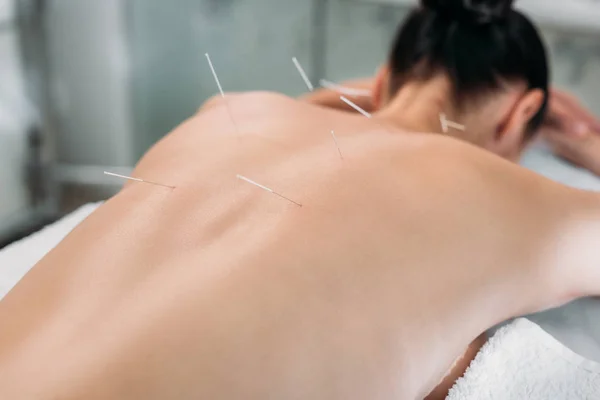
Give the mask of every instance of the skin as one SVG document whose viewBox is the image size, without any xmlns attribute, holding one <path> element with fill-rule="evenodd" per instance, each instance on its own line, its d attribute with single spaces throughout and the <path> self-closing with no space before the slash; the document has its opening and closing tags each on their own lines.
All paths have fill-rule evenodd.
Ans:
<svg viewBox="0 0 600 400">
<path fill-rule="evenodd" d="M 561 91 L 554 91 L 551 101 L 551 107 L 555 111 L 550 117 L 542 132 L 545 138 L 556 154 L 575 165 L 587 169 L 600 177 L 600 120 L 584 108 L 577 99 Z"/>
<path fill-rule="evenodd" d="M 367 102 L 371 112 L 376 113 L 376 117 L 402 129 L 414 132 L 443 133 L 471 143 L 514 162 L 518 160 L 529 141 L 528 123 L 536 115 L 543 103 L 544 94 L 540 89 L 528 90 L 526 82 L 504 80 L 501 88 L 474 98 L 459 105 L 454 98 L 451 81 L 442 73 L 426 81 L 414 81 L 405 83 L 399 91 L 391 93 L 389 89 L 392 80 L 389 67 L 382 67 L 373 83 L 371 99 L 361 98 L 362 102 Z M 317 105 L 340 104 L 339 95 L 326 91 L 307 96 L 303 100 Z M 447 119 L 465 126 L 465 130 L 451 129 L 447 132 L 443 132 L 440 115 L 445 114 Z"/>
<path fill-rule="evenodd" d="M 485 98 L 480 98 L 458 110 L 453 105 L 449 80 L 441 75 L 431 81 L 423 83 L 408 82 L 398 93 L 389 93 L 390 72 L 387 66 L 381 69 L 376 77 L 346 82 L 344 86 L 371 92 L 371 96 L 352 96 L 352 100 L 363 109 L 380 117 L 384 115 L 398 126 L 421 132 L 440 132 L 441 124 L 436 115 L 453 113 L 455 118 L 470 127 L 477 126 L 477 130 L 453 131 L 450 135 L 481 147 L 512 161 L 517 162 L 531 139 L 525 126 L 542 104 L 542 93 L 538 91 L 528 91 L 522 82 L 505 82 L 504 87 Z M 549 114 L 541 130 L 559 155 L 585 166 L 592 171 L 600 171 L 596 155 L 600 154 L 600 146 L 594 146 L 595 142 L 600 140 L 589 132 L 590 127 L 595 127 L 593 116 L 585 111 L 573 98 L 557 90 L 552 90 L 549 104 Z M 488 338 L 484 334 L 471 343 L 464 356 L 452 369 L 446 378 L 426 400 L 444 399 L 456 380 L 462 376 Z M 331 90 L 322 89 L 301 97 L 302 101 L 329 108 L 355 113 L 354 109 L 340 100 L 340 94 Z"/>
<path fill-rule="evenodd" d="M 550 145 L 555 154 L 576 165 L 600 176 L 600 120 L 583 106 L 578 100 L 563 90 L 557 89 L 551 89 L 548 115 L 539 132 Z M 355 111 L 339 101 L 339 94 L 329 90 L 319 90 L 301 98 L 305 101 L 330 108 L 353 112 Z M 377 82 L 377 77 L 371 77 L 344 82 L 344 86 L 358 89 L 373 90 Z M 372 97 L 353 97 L 352 100 L 364 109 L 370 112 L 376 111 L 376 107 Z"/>
<path fill-rule="evenodd" d="M 594 237 L 600 230 L 597 221 L 580 230 L 580 222 L 600 215 L 599 196 L 561 186 L 471 145 L 441 135 L 417 134 L 398 128 L 382 115 L 371 120 L 267 93 L 250 93 L 213 101 L 156 145 L 141 161 L 133 176 L 175 186 L 175 190 L 132 182 L 87 219 L 28 274 L 0 304 L 0 321 L 8 321 L 0 332 L 0 398 L 21 399 L 345 399 L 421 399 L 434 390 L 476 337 L 492 326 L 509 318 L 561 305 L 577 297 L 600 293 Z M 302 204 L 298 206 L 236 178 L 240 173 Z M 334 129 L 344 157 L 341 161 L 329 132 Z M 237 126 L 227 118 L 229 105 Z M 565 235 L 574 226 L 579 236 Z"/>
</svg>

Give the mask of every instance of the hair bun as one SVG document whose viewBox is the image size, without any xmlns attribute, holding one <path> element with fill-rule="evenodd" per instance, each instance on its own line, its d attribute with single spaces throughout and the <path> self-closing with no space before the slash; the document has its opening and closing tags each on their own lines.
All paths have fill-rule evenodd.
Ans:
<svg viewBox="0 0 600 400">
<path fill-rule="evenodd" d="M 463 23 L 477 26 L 486 25 L 506 19 L 512 8 L 513 0 L 421 0 L 422 6 L 426 9 L 440 13 L 457 20 Z"/>
</svg>

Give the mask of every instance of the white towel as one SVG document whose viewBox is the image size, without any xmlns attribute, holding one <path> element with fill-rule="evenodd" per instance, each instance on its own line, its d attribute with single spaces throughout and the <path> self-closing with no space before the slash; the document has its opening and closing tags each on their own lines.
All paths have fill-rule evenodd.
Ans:
<svg viewBox="0 0 600 400">
<path fill-rule="evenodd" d="M 25 239 L 0 250 L 0 300 L 26 275 L 33 266 L 39 262 L 42 258 L 62 241 L 77 225 L 84 220 L 94 211 L 99 207 L 99 204 L 88 204 L 62 219 Z"/>
<path fill-rule="evenodd" d="M 593 400 L 600 400 L 600 364 L 586 359 L 567 348 L 538 326 L 526 319 L 519 319 L 499 330 L 482 349 L 470 366 L 463 378 L 459 379 L 450 392 L 446 400 Z"/>
</svg>

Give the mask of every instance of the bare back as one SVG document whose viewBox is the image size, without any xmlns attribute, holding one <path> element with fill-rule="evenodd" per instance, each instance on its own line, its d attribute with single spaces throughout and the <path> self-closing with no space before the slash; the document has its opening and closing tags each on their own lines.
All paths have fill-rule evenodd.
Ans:
<svg viewBox="0 0 600 400">
<path fill-rule="evenodd" d="M 474 148 L 449 139 L 399 132 L 367 119 L 312 107 L 275 94 L 249 94 L 229 97 L 234 125 L 223 102 L 214 103 L 179 127 L 147 154 L 133 174 L 137 177 L 174 186 L 175 190 L 139 183 L 129 184 L 82 224 L 50 254 L 0 304 L 0 321 L 12 321 L 0 331 L 0 397 L 15 399 L 176 399 L 411 399 L 428 394 L 473 339 L 497 322 L 545 304 L 546 282 L 538 280 L 538 288 L 529 287 L 539 276 L 539 251 L 563 220 L 563 209 L 577 194 Z M 300 204 L 295 204 L 236 177 L 240 174 Z M 331 137 L 334 129 L 343 159 Z"/>
</svg>

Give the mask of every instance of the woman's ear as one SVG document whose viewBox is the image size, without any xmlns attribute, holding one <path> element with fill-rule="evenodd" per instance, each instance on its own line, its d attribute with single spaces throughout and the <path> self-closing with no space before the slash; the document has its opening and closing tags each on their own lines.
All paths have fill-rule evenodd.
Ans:
<svg viewBox="0 0 600 400">
<path fill-rule="evenodd" d="M 375 111 L 379 110 L 385 105 L 387 101 L 389 82 L 389 75 L 390 71 L 389 66 L 386 64 L 380 67 L 375 78 L 375 83 L 373 87 L 372 100 L 373 106 Z"/>
<path fill-rule="evenodd" d="M 529 91 L 517 101 L 505 120 L 498 127 L 491 150 L 498 154 L 507 158 L 518 158 L 525 146 L 525 137 L 530 121 L 538 112 L 542 106 L 544 99 L 544 95 L 543 91 L 539 89 Z"/>
</svg>

